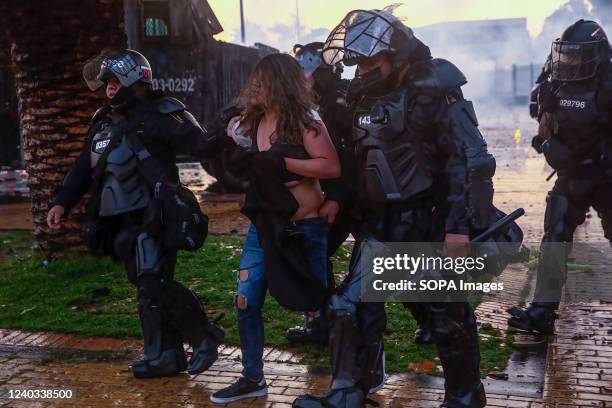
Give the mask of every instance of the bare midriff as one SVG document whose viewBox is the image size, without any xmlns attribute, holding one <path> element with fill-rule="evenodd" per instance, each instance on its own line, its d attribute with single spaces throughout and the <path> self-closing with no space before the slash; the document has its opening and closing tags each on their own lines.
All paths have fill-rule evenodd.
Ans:
<svg viewBox="0 0 612 408">
<path fill-rule="evenodd" d="M 318 211 L 324 201 L 322 189 L 321 188 L 318 179 L 307 178 L 300 181 L 297 181 L 286 183 L 287 188 L 292 193 L 299 205 L 298 209 L 291 219 L 293 221 L 310 218 L 314 218 L 318 217 Z"/>
<path fill-rule="evenodd" d="M 324 200 L 322 190 L 318 179 L 308 178 L 301 179 L 303 180 L 285 183 L 290 192 L 292 193 L 299 205 L 298 209 L 291 219 L 291 221 L 295 221 L 310 218 L 315 218 L 319 216 L 318 211 Z M 271 148 L 269 137 L 266 138 L 261 135 L 263 129 L 259 126 L 257 130 L 257 141 L 258 151 L 265 151 Z"/>
</svg>

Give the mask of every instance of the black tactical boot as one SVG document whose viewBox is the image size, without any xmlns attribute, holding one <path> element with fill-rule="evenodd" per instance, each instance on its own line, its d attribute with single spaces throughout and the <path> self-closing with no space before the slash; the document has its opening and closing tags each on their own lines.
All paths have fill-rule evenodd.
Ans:
<svg viewBox="0 0 612 408">
<path fill-rule="evenodd" d="M 430 314 L 427 305 L 423 303 L 410 303 L 404 305 L 411 312 L 415 319 L 417 324 L 417 328 L 414 334 L 413 340 L 416 344 L 423 345 L 433 344 L 433 337 L 431 331 L 431 327 Z"/>
<path fill-rule="evenodd" d="M 150 360 L 141 360 L 131 364 L 127 367 L 133 374 L 135 378 L 142 379 L 147 379 L 160 377 L 173 376 L 187 369 L 187 361 L 184 351 L 173 349 L 163 351 L 158 358 Z"/>
<path fill-rule="evenodd" d="M 382 339 L 360 346 L 357 356 L 357 363 L 360 374 L 358 385 L 364 392 L 368 389 L 368 394 L 372 394 L 381 390 L 384 386 L 386 378 L 385 365 L 384 343 Z"/>
<path fill-rule="evenodd" d="M 539 303 L 534 302 L 526 309 L 515 307 L 508 309 L 507 311 L 512 317 L 508 319 L 508 325 L 519 330 L 532 333 L 535 332 L 544 335 L 552 335 L 554 332 L 554 324 L 557 317 L 555 304 Z"/>
<path fill-rule="evenodd" d="M 445 383 L 445 395 L 444 402 L 440 407 L 451 408 L 481 408 L 486 406 L 486 395 L 480 379 L 480 360 L 479 343 L 475 315 L 467 302 L 432 304 L 430 308 L 432 315 L 432 324 L 434 340 L 437 346 L 440 360 L 443 368 Z"/>
<path fill-rule="evenodd" d="M 356 387 L 347 388 L 334 390 L 330 389 L 321 397 L 317 397 L 310 395 L 299 396 L 292 404 L 292 408 L 360 408 L 365 407 L 365 398 L 362 390 Z"/>
<path fill-rule="evenodd" d="M 159 306 L 151 299 L 146 288 L 140 287 L 138 291 L 138 303 L 140 321 L 143 334 L 145 359 L 129 364 L 128 369 L 133 373 L 134 377 L 143 379 L 159 377 L 172 376 L 187 369 L 187 363 L 181 337 L 171 326 L 167 325 L 161 315 Z"/>
<path fill-rule="evenodd" d="M 462 396 L 446 396 L 441 408 L 484 408 L 487 402 L 484 387 L 481 382 L 474 390 Z"/>
<path fill-rule="evenodd" d="M 329 340 L 329 330 L 326 317 L 324 317 L 325 313 L 318 313 L 313 316 L 305 315 L 305 322 L 304 326 L 298 326 L 290 328 L 286 331 L 285 336 L 289 342 L 302 343 L 327 344 Z"/>
<path fill-rule="evenodd" d="M 199 374 L 209 369 L 218 357 L 218 347 L 224 342 L 225 330 L 214 322 L 209 322 L 208 331 L 206 336 L 199 344 L 192 346 L 193 352 L 192 356 L 189 361 L 188 369 L 188 373 L 192 375 Z"/>
</svg>

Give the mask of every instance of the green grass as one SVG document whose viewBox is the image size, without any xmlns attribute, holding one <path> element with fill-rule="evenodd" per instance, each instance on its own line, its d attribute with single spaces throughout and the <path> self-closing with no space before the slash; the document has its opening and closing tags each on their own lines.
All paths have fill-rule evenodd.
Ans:
<svg viewBox="0 0 612 408">
<path fill-rule="evenodd" d="M 122 266 L 107 259 L 98 259 L 82 253 L 68 253 L 60 260 L 46 263 L 39 254 L 30 250 L 32 239 L 25 231 L 0 234 L 0 328 L 73 333 L 91 336 L 105 336 L 123 338 L 141 338 L 135 298 L 135 290 L 126 280 Z M 181 252 L 177 260 L 176 279 L 193 289 L 203 300 L 212 317 L 224 315 L 220 322 L 227 330 L 227 343 L 237 345 L 239 341 L 235 314 L 232 304 L 242 243 L 241 237 L 211 236 L 202 249 L 195 252 Z M 416 346 L 411 339 L 417 324 L 402 304 L 388 302 L 386 306 L 388 326 L 385 339 L 388 372 L 408 372 L 412 362 L 437 361 L 435 346 Z M 304 361 L 322 367 L 329 367 L 327 347 L 311 346 L 293 346 L 283 337 L 284 330 L 302 322 L 300 314 L 286 311 L 268 295 L 263 311 L 267 344 L 278 348 L 296 350 L 306 353 Z M 481 341 L 482 367 L 486 371 L 503 369 L 510 354 L 509 340 L 487 332 L 494 337 Z M 334 257 L 335 271 L 346 272 L 351 248 L 347 246 L 340 249 Z M 478 304 L 479 299 L 471 299 L 471 303 Z"/>
</svg>

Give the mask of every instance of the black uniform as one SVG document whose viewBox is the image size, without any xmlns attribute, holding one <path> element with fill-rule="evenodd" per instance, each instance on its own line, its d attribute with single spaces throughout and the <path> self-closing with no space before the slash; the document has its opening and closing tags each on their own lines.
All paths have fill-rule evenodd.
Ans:
<svg viewBox="0 0 612 408">
<path fill-rule="evenodd" d="M 334 255 L 351 233 L 351 226 L 352 212 L 350 196 L 352 190 L 353 162 L 350 150 L 351 118 L 346 101 L 346 93 L 349 81 L 341 79 L 341 66 L 333 67 L 327 64 L 321 59 L 322 42 L 316 42 L 305 45 L 298 44 L 294 46 L 295 57 L 307 76 L 311 76 L 314 82 L 313 89 L 318 98 L 319 112 L 338 154 L 341 166 L 341 176 L 337 178 L 321 180 L 321 187 L 324 192 L 326 201 L 336 201 L 341 209 L 329 228 L 327 251 L 328 258 Z M 313 315 L 305 313 L 305 325 L 293 327 L 287 330 L 285 335 L 288 340 L 295 342 L 320 343 L 328 343 L 329 331 L 327 317 L 325 311 L 318 311 Z M 328 278 L 328 287 L 333 289 L 335 285 L 332 263 L 329 259 L 327 272 Z"/>
<path fill-rule="evenodd" d="M 339 407 L 358 407 L 364 405 L 364 394 L 379 383 L 384 359 L 383 338 L 386 322 L 384 303 L 365 303 L 361 301 L 361 282 L 371 271 L 365 270 L 360 260 L 363 246 L 377 242 L 416 242 L 443 241 L 446 232 L 467 235 L 488 225 L 493 212 L 491 179 L 496 166 L 478 129 L 472 104 L 463 98 L 460 88 L 467 80 L 451 62 L 431 58 L 428 49 L 413 36 L 412 32 L 387 11 L 351 11 L 327 39 L 326 47 L 332 55 L 344 54 L 343 59 L 368 58 L 384 46 L 400 61 L 404 60 L 386 80 L 373 71 L 351 82 L 351 106 L 354 110 L 352 136 L 355 156 L 359 210 L 361 222 L 349 269 L 349 276 L 331 299 L 330 310 L 333 323 L 330 341 L 333 379 L 330 389 L 322 398 L 300 397 L 293 406 L 304 408 L 328 406 Z M 475 315 L 467 302 L 451 303 L 407 304 L 409 308 L 428 315 L 445 376 L 445 407 L 484 407 L 486 399 L 479 375 L 480 359 Z M 369 29 L 362 42 L 350 32 L 367 24 L 382 26 Z M 409 66 L 398 86 L 399 73 L 405 69 L 408 61 Z M 371 39 L 372 33 L 382 33 L 380 38 Z M 403 51 L 399 44 L 407 44 Z"/>
<path fill-rule="evenodd" d="M 558 307 L 566 277 L 567 267 L 566 262 L 576 228 L 584 222 L 588 209 L 592 206 L 600 216 L 606 239 L 612 240 L 612 196 L 608 188 L 612 182 L 612 128 L 610 124 L 612 104 L 612 69 L 607 38 L 599 25 L 593 22 L 580 20 L 566 30 L 561 39 L 553 42 L 553 53 L 548 59 L 532 95 L 532 115 L 539 121 L 539 134 L 534 139 L 534 146 L 557 172 L 557 179 L 552 190 L 548 193 L 534 301 L 527 310 L 516 308 L 508 309 L 512 317 L 509 321 L 510 325 L 520 329 L 548 334 L 554 330 L 555 311 Z"/>
<path fill-rule="evenodd" d="M 217 357 L 217 347 L 223 339 L 223 330 L 214 323 L 209 321 L 199 300 L 194 293 L 173 278 L 177 252 L 163 247 L 152 231 L 158 225 L 150 225 L 145 218 L 152 203 L 153 194 L 138 163 L 146 155 L 152 155 L 163 168 L 161 172 L 168 182 L 179 183 L 179 177 L 174 157 L 178 153 L 200 155 L 210 154 L 217 142 L 208 136 L 180 101 L 149 90 L 146 86 L 132 84 L 121 98 L 98 110 L 93 118 L 87 142 L 72 168 L 57 191 L 54 202 L 69 211 L 87 191 L 92 190 L 86 220 L 86 237 L 89 248 L 98 255 L 110 255 L 124 263 L 129 281 L 137 287 L 138 306 L 144 341 L 145 360 L 135 363 L 130 367 L 135 376 L 141 378 L 169 375 L 188 369 L 190 373 L 200 372 L 208 368 Z M 193 358 L 187 363 L 183 345 L 184 340 L 194 348 Z M 135 149 L 132 141 L 136 136 L 147 151 Z M 139 66 L 146 68 L 143 61 Z"/>
<path fill-rule="evenodd" d="M 364 270 L 360 270 L 360 245 L 365 240 L 388 242 L 417 242 L 442 241 L 445 232 L 469 234 L 471 223 L 468 198 L 474 191 L 467 191 L 465 180 L 475 174 L 482 175 L 485 185 L 493 174 L 494 161 L 486 151 L 486 146 L 476 127 L 476 121 L 472 105 L 462 98 L 459 88 L 465 79 L 449 62 L 442 60 L 426 61 L 410 70 L 403 87 L 381 97 L 365 97 L 357 103 L 353 135 L 357 151 L 360 182 L 362 223 L 351 261 L 349 276 L 332 300 L 334 323 L 331 340 L 334 381 L 332 388 L 341 389 L 359 385 L 365 392 L 378 384 L 380 368 L 382 355 L 382 336 L 386 326 L 384 303 L 360 303 L 360 282 Z M 431 304 L 407 304 L 407 308 L 427 311 L 431 321 L 434 339 L 438 347 L 446 379 L 447 390 L 457 396 L 469 394 L 479 386 L 479 355 L 475 316 L 468 302 Z M 371 123 L 374 107 L 384 107 L 388 115 L 384 124 Z M 381 145 L 382 135 L 388 135 L 393 144 Z M 476 153 L 469 162 L 466 157 L 467 148 Z M 353 373 L 358 363 L 362 372 L 357 378 Z M 444 70 L 454 71 L 455 76 L 445 77 Z M 477 188 L 479 180 L 473 180 L 472 187 Z M 377 178 L 378 173 L 388 178 Z M 441 74 L 443 82 L 438 81 Z"/>
<path fill-rule="evenodd" d="M 477 122 L 471 104 L 463 99 L 459 87 L 466 81 L 459 71 L 446 60 L 431 60 L 416 65 L 408 72 L 403 86 L 382 97 L 364 97 L 357 103 L 353 135 L 360 167 L 363 221 L 351 263 L 350 276 L 339 296 L 356 301 L 361 287 L 353 283 L 363 271 L 359 270 L 360 244 L 365 239 L 386 242 L 417 242 L 442 241 L 445 233 L 468 234 L 475 221 L 488 220 L 489 214 L 470 214 L 470 207 L 481 203 L 468 201 L 470 197 L 477 200 L 478 195 L 489 195 L 488 185 L 494 170 L 494 161 L 486 150 L 486 146 L 476 127 Z M 471 392 L 479 383 L 479 356 L 475 317 L 469 303 L 420 304 L 414 303 L 405 305 L 418 314 L 427 313 L 445 372 L 447 390 L 460 397 Z M 362 357 L 363 369 L 380 354 L 383 333 L 386 325 L 384 303 L 358 304 L 355 309 L 358 330 L 356 338 L 361 338 L 367 355 Z M 367 371 L 361 379 L 363 389 L 367 390 L 376 384 L 377 376 L 369 377 Z M 382 106 L 387 116 L 384 123 L 372 123 L 372 117 Z M 346 342 L 331 352 L 338 355 L 345 355 Z M 467 179 L 473 190 L 468 190 Z M 483 180 L 471 180 L 475 176 Z"/>
</svg>

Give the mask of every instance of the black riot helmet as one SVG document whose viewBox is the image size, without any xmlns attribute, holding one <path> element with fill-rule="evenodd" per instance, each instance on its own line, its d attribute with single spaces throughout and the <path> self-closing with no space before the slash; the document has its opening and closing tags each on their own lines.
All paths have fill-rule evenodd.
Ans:
<svg viewBox="0 0 612 408">
<path fill-rule="evenodd" d="M 402 23 L 392 12 L 395 6 L 391 6 L 381 10 L 351 10 L 329 35 L 324 45 L 323 58 L 327 64 L 332 65 L 340 61 L 349 66 L 358 64 L 361 60 L 373 57 L 381 53 L 391 53 L 397 63 L 410 60 L 414 52 L 423 47 L 422 43 L 415 37 L 413 31 Z"/>
<path fill-rule="evenodd" d="M 303 70 L 306 76 L 314 79 L 313 88 L 318 95 L 323 95 L 329 92 L 336 92 L 336 85 L 341 79 L 341 75 L 343 71 L 343 66 L 340 61 L 333 66 L 326 63 L 322 57 L 323 42 L 313 42 L 306 45 L 296 44 L 291 53 Z"/>
<path fill-rule="evenodd" d="M 566 29 L 560 38 L 552 42 L 550 67 L 552 79 L 565 82 L 586 80 L 595 77 L 600 66 L 610 62 L 610 45 L 606 34 L 601 26 L 597 22 L 581 19 Z"/>
<path fill-rule="evenodd" d="M 299 44 L 294 45 L 292 52 L 295 59 L 303 70 L 305 75 L 308 77 L 312 75 L 317 69 L 328 69 L 333 70 L 334 67 L 325 62 L 322 57 L 322 52 L 324 44 L 323 42 L 313 42 L 305 45 Z"/>
<path fill-rule="evenodd" d="M 85 65 L 83 71 L 84 78 L 89 88 L 94 91 L 100 88 L 112 77 L 116 78 L 121 84 L 123 88 L 128 88 L 137 83 L 152 84 L 152 70 L 149 62 L 143 55 L 136 51 L 128 49 L 119 51 L 105 49 L 98 55 L 89 60 Z"/>
</svg>

